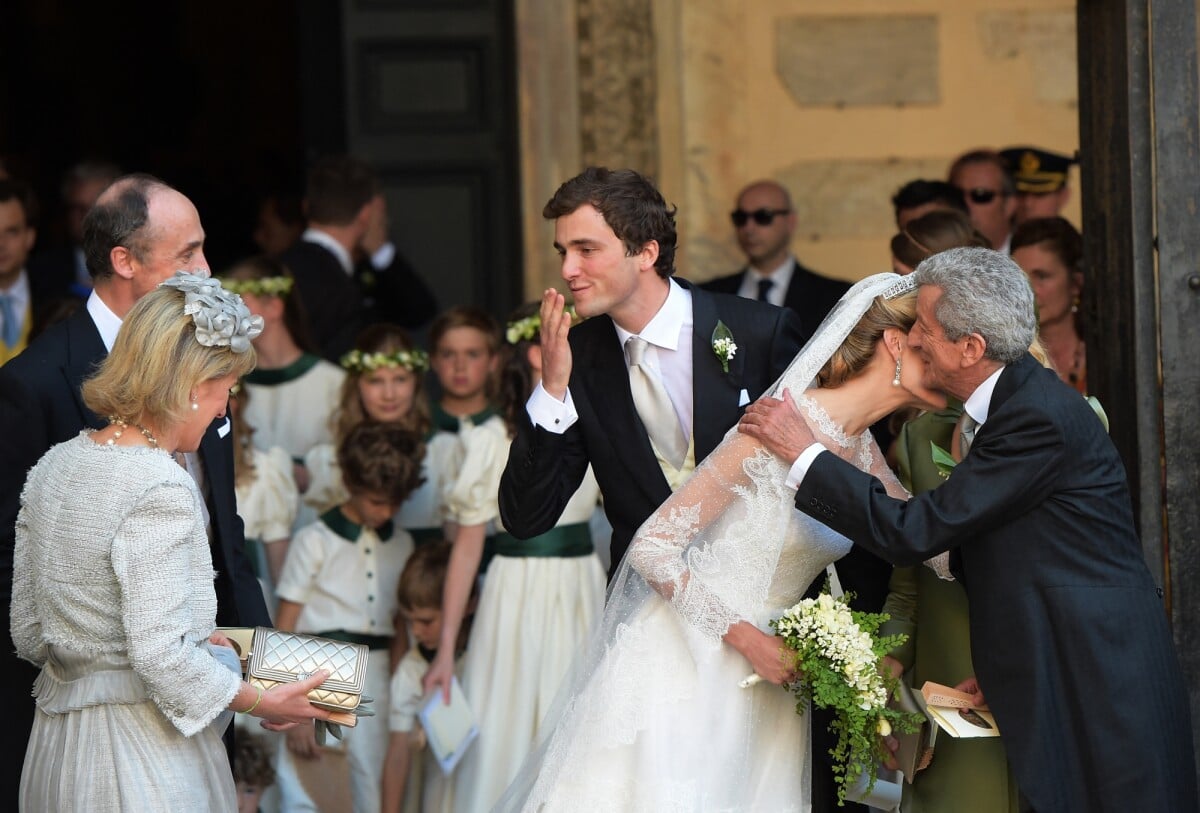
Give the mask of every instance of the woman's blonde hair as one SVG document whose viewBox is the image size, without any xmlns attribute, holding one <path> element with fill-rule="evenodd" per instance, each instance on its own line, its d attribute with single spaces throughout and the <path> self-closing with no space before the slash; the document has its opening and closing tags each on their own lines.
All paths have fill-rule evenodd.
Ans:
<svg viewBox="0 0 1200 813">
<path fill-rule="evenodd" d="M 184 313 L 184 292 L 172 287 L 160 286 L 140 299 L 125 317 L 111 352 L 94 375 L 84 382 L 81 391 L 84 402 L 98 416 L 113 416 L 127 421 L 152 424 L 161 431 L 180 424 L 187 415 L 192 390 L 201 382 L 233 375 L 239 378 L 255 368 L 256 356 L 252 348 L 237 354 L 227 346 L 203 346 L 196 339 L 193 317 Z"/>
<path fill-rule="evenodd" d="M 907 334 L 916 319 L 916 291 L 892 299 L 876 298 L 838 349 L 830 357 L 817 375 L 819 387 L 836 387 L 857 376 L 870 362 L 875 352 L 876 346 L 887 328 L 894 328 Z"/>
</svg>

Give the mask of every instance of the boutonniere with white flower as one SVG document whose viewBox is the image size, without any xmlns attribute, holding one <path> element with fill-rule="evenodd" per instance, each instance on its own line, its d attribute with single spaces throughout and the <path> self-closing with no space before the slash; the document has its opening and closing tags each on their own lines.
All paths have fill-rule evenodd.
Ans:
<svg viewBox="0 0 1200 813">
<path fill-rule="evenodd" d="M 720 362 L 725 373 L 729 373 L 729 363 L 736 353 L 738 349 L 730 329 L 719 319 L 712 335 L 712 346 L 714 353 Z"/>
</svg>

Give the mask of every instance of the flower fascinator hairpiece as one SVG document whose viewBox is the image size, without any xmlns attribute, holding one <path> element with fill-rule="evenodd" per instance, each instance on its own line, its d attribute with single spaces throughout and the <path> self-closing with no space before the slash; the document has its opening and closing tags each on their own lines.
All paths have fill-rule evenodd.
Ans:
<svg viewBox="0 0 1200 813">
<path fill-rule="evenodd" d="M 205 347 L 228 346 L 234 353 L 243 353 L 251 348 L 250 340 L 260 334 L 264 328 L 262 316 L 252 315 L 239 295 L 223 288 L 219 280 L 209 277 L 203 277 L 184 271 L 178 271 L 174 276 L 164 281 L 162 285 L 180 290 L 184 295 L 184 314 L 192 316 L 195 327 L 195 339 Z"/>
</svg>

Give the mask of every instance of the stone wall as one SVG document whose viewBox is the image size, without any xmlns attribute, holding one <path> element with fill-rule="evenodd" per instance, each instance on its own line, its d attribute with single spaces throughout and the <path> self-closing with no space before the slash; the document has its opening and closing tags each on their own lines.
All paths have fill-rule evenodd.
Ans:
<svg viewBox="0 0 1200 813">
<path fill-rule="evenodd" d="M 526 189 L 526 289 L 533 293 L 559 280 L 548 225 L 540 221 L 540 208 L 556 184 L 587 163 L 632 166 L 657 178 L 665 196 L 680 207 L 680 273 L 701 280 L 735 269 L 741 261 L 727 217 L 739 188 L 761 176 L 779 179 L 791 190 L 801 219 L 793 249 L 806 264 L 832 276 L 853 279 L 890 267 L 887 243 L 894 231 L 889 198 L 900 184 L 914 177 L 942 178 L 952 158 L 966 149 L 1030 143 L 1070 154 L 1078 147 L 1074 4 L 1055 0 L 781 0 L 749 3 L 738 0 L 573 0 L 575 47 L 574 65 L 551 64 L 544 45 L 519 37 L 523 114 L 522 163 L 541 189 Z M 527 95 L 526 75 L 536 75 L 576 112 L 577 135 L 570 140 L 559 123 L 551 140 L 543 116 L 555 116 L 560 105 Z M 542 14 L 542 4 L 518 3 L 518 31 L 529 36 L 528 17 Z M 535 168 L 544 161 L 562 171 L 557 178 Z M 1078 223 L 1078 200 L 1065 213 Z"/>
</svg>

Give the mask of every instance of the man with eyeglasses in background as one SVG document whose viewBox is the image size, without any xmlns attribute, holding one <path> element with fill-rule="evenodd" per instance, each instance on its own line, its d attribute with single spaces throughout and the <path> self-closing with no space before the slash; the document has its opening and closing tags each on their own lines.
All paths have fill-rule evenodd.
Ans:
<svg viewBox="0 0 1200 813">
<path fill-rule="evenodd" d="M 988 239 L 994 249 L 1008 254 L 1012 230 L 1012 222 L 1018 205 L 1012 178 L 1007 163 L 1001 155 L 993 150 L 977 149 L 965 153 L 956 159 L 951 166 L 948 175 L 949 182 L 963 191 L 973 226 Z"/>
<path fill-rule="evenodd" d="M 821 276 L 800 264 L 791 252 L 790 243 L 798 221 L 789 193 L 781 184 L 770 180 L 759 180 L 741 190 L 731 217 L 739 246 L 747 258 L 747 266 L 738 272 L 711 280 L 701 286 L 710 291 L 734 294 L 791 309 L 800 317 L 805 340 L 812 335 L 827 313 L 849 288 L 847 283 Z"/>
</svg>

